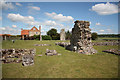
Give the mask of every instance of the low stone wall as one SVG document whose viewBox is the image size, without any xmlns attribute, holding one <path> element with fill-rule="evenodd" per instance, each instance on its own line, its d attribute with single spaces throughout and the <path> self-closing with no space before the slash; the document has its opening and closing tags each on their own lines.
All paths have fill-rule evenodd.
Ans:
<svg viewBox="0 0 120 80">
<path fill-rule="evenodd" d="M 102 46 L 113 45 L 111 46 L 115 45 L 119 45 L 119 42 L 117 41 L 113 41 L 111 42 L 93 42 L 92 44 L 95 46 Z"/>
<path fill-rule="evenodd" d="M 95 46 L 104 46 L 113 45 L 111 46 L 116 45 L 120 45 L 120 43 L 118 41 L 114 41 L 112 42 L 92 42 L 92 45 Z M 70 45 L 70 43 L 68 42 L 56 42 L 55 45 L 60 45 L 58 46 L 66 47 Z"/>
<path fill-rule="evenodd" d="M 58 45 L 64 47 L 66 47 L 71 44 L 68 42 L 55 42 L 55 45 Z"/>
<path fill-rule="evenodd" d="M 51 46 L 51 44 L 34 44 L 34 46 Z"/>
<path fill-rule="evenodd" d="M 34 63 L 33 60 L 33 56 L 35 55 L 36 51 L 36 49 L 0 49 L 0 54 L 2 54 L 1 57 L 1 61 L 4 63 L 14 63 L 12 62 L 17 63 L 23 62 L 21 63 L 25 66 L 32 64 L 30 63 Z M 27 64 L 26 65 L 26 63 L 27 63 Z"/>
<path fill-rule="evenodd" d="M 120 50 L 114 49 L 108 49 L 110 50 L 105 50 L 102 52 L 112 53 L 110 54 L 120 55 Z"/>
<path fill-rule="evenodd" d="M 45 55 L 49 56 L 58 55 L 62 55 L 58 53 L 57 52 L 56 50 L 52 50 L 46 49 L 46 51 Z"/>
</svg>

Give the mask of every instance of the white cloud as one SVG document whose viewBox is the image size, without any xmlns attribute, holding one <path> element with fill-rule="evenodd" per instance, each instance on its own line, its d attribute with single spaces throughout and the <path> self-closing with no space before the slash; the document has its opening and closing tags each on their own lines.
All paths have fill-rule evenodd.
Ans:
<svg viewBox="0 0 120 80">
<path fill-rule="evenodd" d="M 0 28 L 1 31 L 2 29 L 2 34 L 10 34 L 15 35 L 16 34 L 20 34 L 20 29 L 14 28 L 7 26 L 5 27 Z"/>
<path fill-rule="evenodd" d="M 69 31 L 70 33 L 72 30 L 72 28 L 70 28 Z"/>
<path fill-rule="evenodd" d="M 104 30 L 99 30 L 100 32 L 104 32 Z"/>
<path fill-rule="evenodd" d="M 95 24 L 97 25 L 102 25 L 99 23 L 99 22 Z"/>
<path fill-rule="evenodd" d="M 56 27 L 50 27 L 50 29 L 54 28 Z"/>
<path fill-rule="evenodd" d="M 16 25 L 12 25 L 13 29 L 14 28 L 18 27 Z"/>
<path fill-rule="evenodd" d="M 93 8 L 90 10 L 94 11 L 100 15 L 108 15 L 118 13 L 118 5 L 116 5 L 108 2 L 105 4 L 103 3 L 97 4 L 91 7 Z"/>
<path fill-rule="evenodd" d="M 5 27 L 0 27 L 0 31 L 3 30 L 5 30 Z"/>
<path fill-rule="evenodd" d="M 14 14 L 10 13 L 9 15 L 8 13 L 8 17 L 11 21 L 16 22 L 21 22 L 31 25 L 40 25 L 40 23 L 34 20 L 34 17 L 30 16 L 23 16 L 19 14 Z"/>
<path fill-rule="evenodd" d="M 41 25 L 48 26 L 53 27 L 51 26 L 56 27 L 63 27 L 65 25 L 54 22 L 56 21 L 48 20 L 43 22 L 39 22 L 34 20 L 34 17 L 30 16 L 23 16 L 19 14 L 11 14 L 13 13 L 9 14 L 8 13 L 8 17 L 11 21 L 16 22 L 21 22 L 25 23 L 29 25 L 38 25 L 36 26 Z M 14 26 L 15 28 L 15 25 Z"/>
<path fill-rule="evenodd" d="M 104 25 L 98 22 L 94 25 L 104 27 L 112 27 L 114 25 Z"/>
<path fill-rule="evenodd" d="M 48 20 L 50 21 L 45 21 L 43 25 L 50 26 L 56 26 L 58 24 L 54 21 Z"/>
<path fill-rule="evenodd" d="M 57 23 L 54 21 L 48 20 L 44 22 L 42 22 L 42 25 L 53 27 L 58 27 L 56 26 L 62 27 L 65 25 Z"/>
<path fill-rule="evenodd" d="M 0 20 L 2 20 L 2 17 L 0 15 Z"/>
<path fill-rule="evenodd" d="M 107 29 L 105 30 L 109 33 L 110 33 L 114 32 L 110 29 Z"/>
<path fill-rule="evenodd" d="M 91 24 L 93 22 L 88 22 Z"/>
<path fill-rule="evenodd" d="M 0 1 L 0 9 L 6 9 L 4 10 L 10 9 L 14 9 L 16 7 L 11 3 L 9 1 L 9 3 L 5 1 Z"/>
<path fill-rule="evenodd" d="M 50 13 L 45 13 L 45 14 L 53 19 L 55 19 L 55 20 L 63 22 L 68 21 L 73 21 L 74 18 L 70 16 L 63 16 L 63 14 L 57 14 L 54 12 Z"/>
<path fill-rule="evenodd" d="M 17 6 L 23 6 L 19 3 L 16 3 Z"/>
<path fill-rule="evenodd" d="M 28 6 L 28 8 L 34 10 L 38 10 L 39 12 L 40 8 L 41 7 L 33 6 Z"/>
<path fill-rule="evenodd" d="M 30 16 L 23 16 L 19 14 L 14 14 L 10 13 L 9 15 L 8 13 L 8 18 L 14 22 L 22 21 L 23 22 L 34 21 L 34 17 Z"/>
</svg>

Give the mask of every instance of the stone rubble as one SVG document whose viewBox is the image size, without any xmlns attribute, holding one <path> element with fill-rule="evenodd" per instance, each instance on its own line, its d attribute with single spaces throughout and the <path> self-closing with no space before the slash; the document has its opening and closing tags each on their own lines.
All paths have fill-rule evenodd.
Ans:
<svg viewBox="0 0 120 80">
<path fill-rule="evenodd" d="M 120 50 L 114 49 L 110 49 L 108 50 L 104 50 L 101 52 L 105 52 L 117 55 L 120 55 Z"/>
<path fill-rule="evenodd" d="M 34 44 L 34 46 L 51 46 L 51 44 Z"/>
<path fill-rule="evenodd" d="M 78 21 L 78 20 L 74 22 L 75 24 L 73 29 L 72 27 L 72 35 L 70 41 L 70 45 L 66 47 L 66 49 L 77 52 L 78 53 L 87 54 L 88 55 L 93 54 L 98 52 L 93 48 L 93 46 L 91 40 L 91 31 L 90 33 L 91 29 L 89 28 L 90 24 L 88 21 Z"/>
<path fill-rule="evenodd" d="M 120 45 L 120 43 L 117 41 L 112 41 L 110 42 L 92 42 L 91 44 L 94 46 L 107 46 L 112 45 L 110 46 L 116 45 Z M 66 47 L 70 45 L 70 42 L 55 42 L 55 45 L 60 45 L 58 46 Z"/>
<path fill-rule="evenodd" d="M 55 45 L 58 45 L 64 47 L 66 47 L 71 44 L 67 42 L 55 42 Z"/>
<path fill-rule="evenodd" d="M 95 46 L 104 46 L 113 45 L 111 46 L 115 45 L 119 45 L 120 43 L 117 41 L 112 41 L 110 42 L 93 42 L 92 44 Z"/>
<path fill-rule="evenodd" d="M 25 54 L 27 55 L 23 55 L 22 60 L 22 65 L 25 66 L 33 65 L 34 63 L 34 56 L 31 54 Z"/>
<path fill-rule="evenodd" d="M 52 50 L 46 49 L 46 51 L 45 55 L 49 56 L 58 55 L 57 51 L 56 50 Z"/>
<path fill-rule="evenodd" d="M 36 49 L 0 49 L 0 52 L 2 54 L 1 60 L 3 63 L 13 63 L 14 61 L 15 63 L 21 63 L 22 62 L 26 66 L 26 65 L 30 65 L 34 63 L 32 59 L 33 59 L 33 57 L 35 54 L 36 53 Z M 27 56 L 27 58 L 23 58 Z M 31 59 L 31 56 L 32 56 L 32 59 Z M 30 58 L 30 59 L 27 59 L 27 58 Z M 30 60 L 32 60 L 31 62 Z M 26 59 L 26 60 L 25 59 Z M 32 62 L 32 63 L 31 63 Z"/>
</svg>

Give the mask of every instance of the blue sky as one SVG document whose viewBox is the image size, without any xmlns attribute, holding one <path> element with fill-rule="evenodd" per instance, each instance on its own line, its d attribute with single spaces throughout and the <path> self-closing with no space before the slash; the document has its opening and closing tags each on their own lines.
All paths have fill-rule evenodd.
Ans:
<svg viewBox="0 0 120 80">
<path fill-rule="evenodd" d="M 118 3 L 116 2 L 113 3 L 109 2 L 10 2 L 8 3 L 4 2 L 0 8 L 1 10 L 2 8 L 2 15 L 0 19 L 2 21 L 2 25 L 0 26 L 0 30 L 2 30 L 2 33 L 9 34 L 17 35 L 21 33 L 21 28 L 25 29 L 29 29 L 35 26 L 38 28 L 40 24 L 42 27 L 42 35 L 45 35 L 47 31 L 51 29 L 52 28 L 56 28 L 59 33 L 60 31 L 60 29 L 64 28 L 67 32 L 67 30 L 71 31 L 71 30 L 74 26 L 74 21 L 77 20 L 81 20 L 90 21 L 91 24 L 90 27 L 92 30 L 92 32 L 96 32 L 100 34 L 105 33 L 106 34 L 118 33 Z"/>
</svg>

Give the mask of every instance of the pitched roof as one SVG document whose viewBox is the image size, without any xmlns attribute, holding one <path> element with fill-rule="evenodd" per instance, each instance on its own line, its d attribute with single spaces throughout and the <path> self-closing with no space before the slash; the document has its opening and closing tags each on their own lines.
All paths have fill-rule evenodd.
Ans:
<svg viewBox="0 0 120 80">
<path fill-rule="evenodd" d="M 21 33 L 21 35 L 29 35 L 29 30 L 22 30 Z"/>
<path fill-rule="evenodd" d="M 0 36 L 12 36 L 9 34 L 0 34 Z"/>
<path fill-rule="evenodd" d="M 30 30 L 28 31 L 39 31 L 35 26 Z"/>
</svg>

